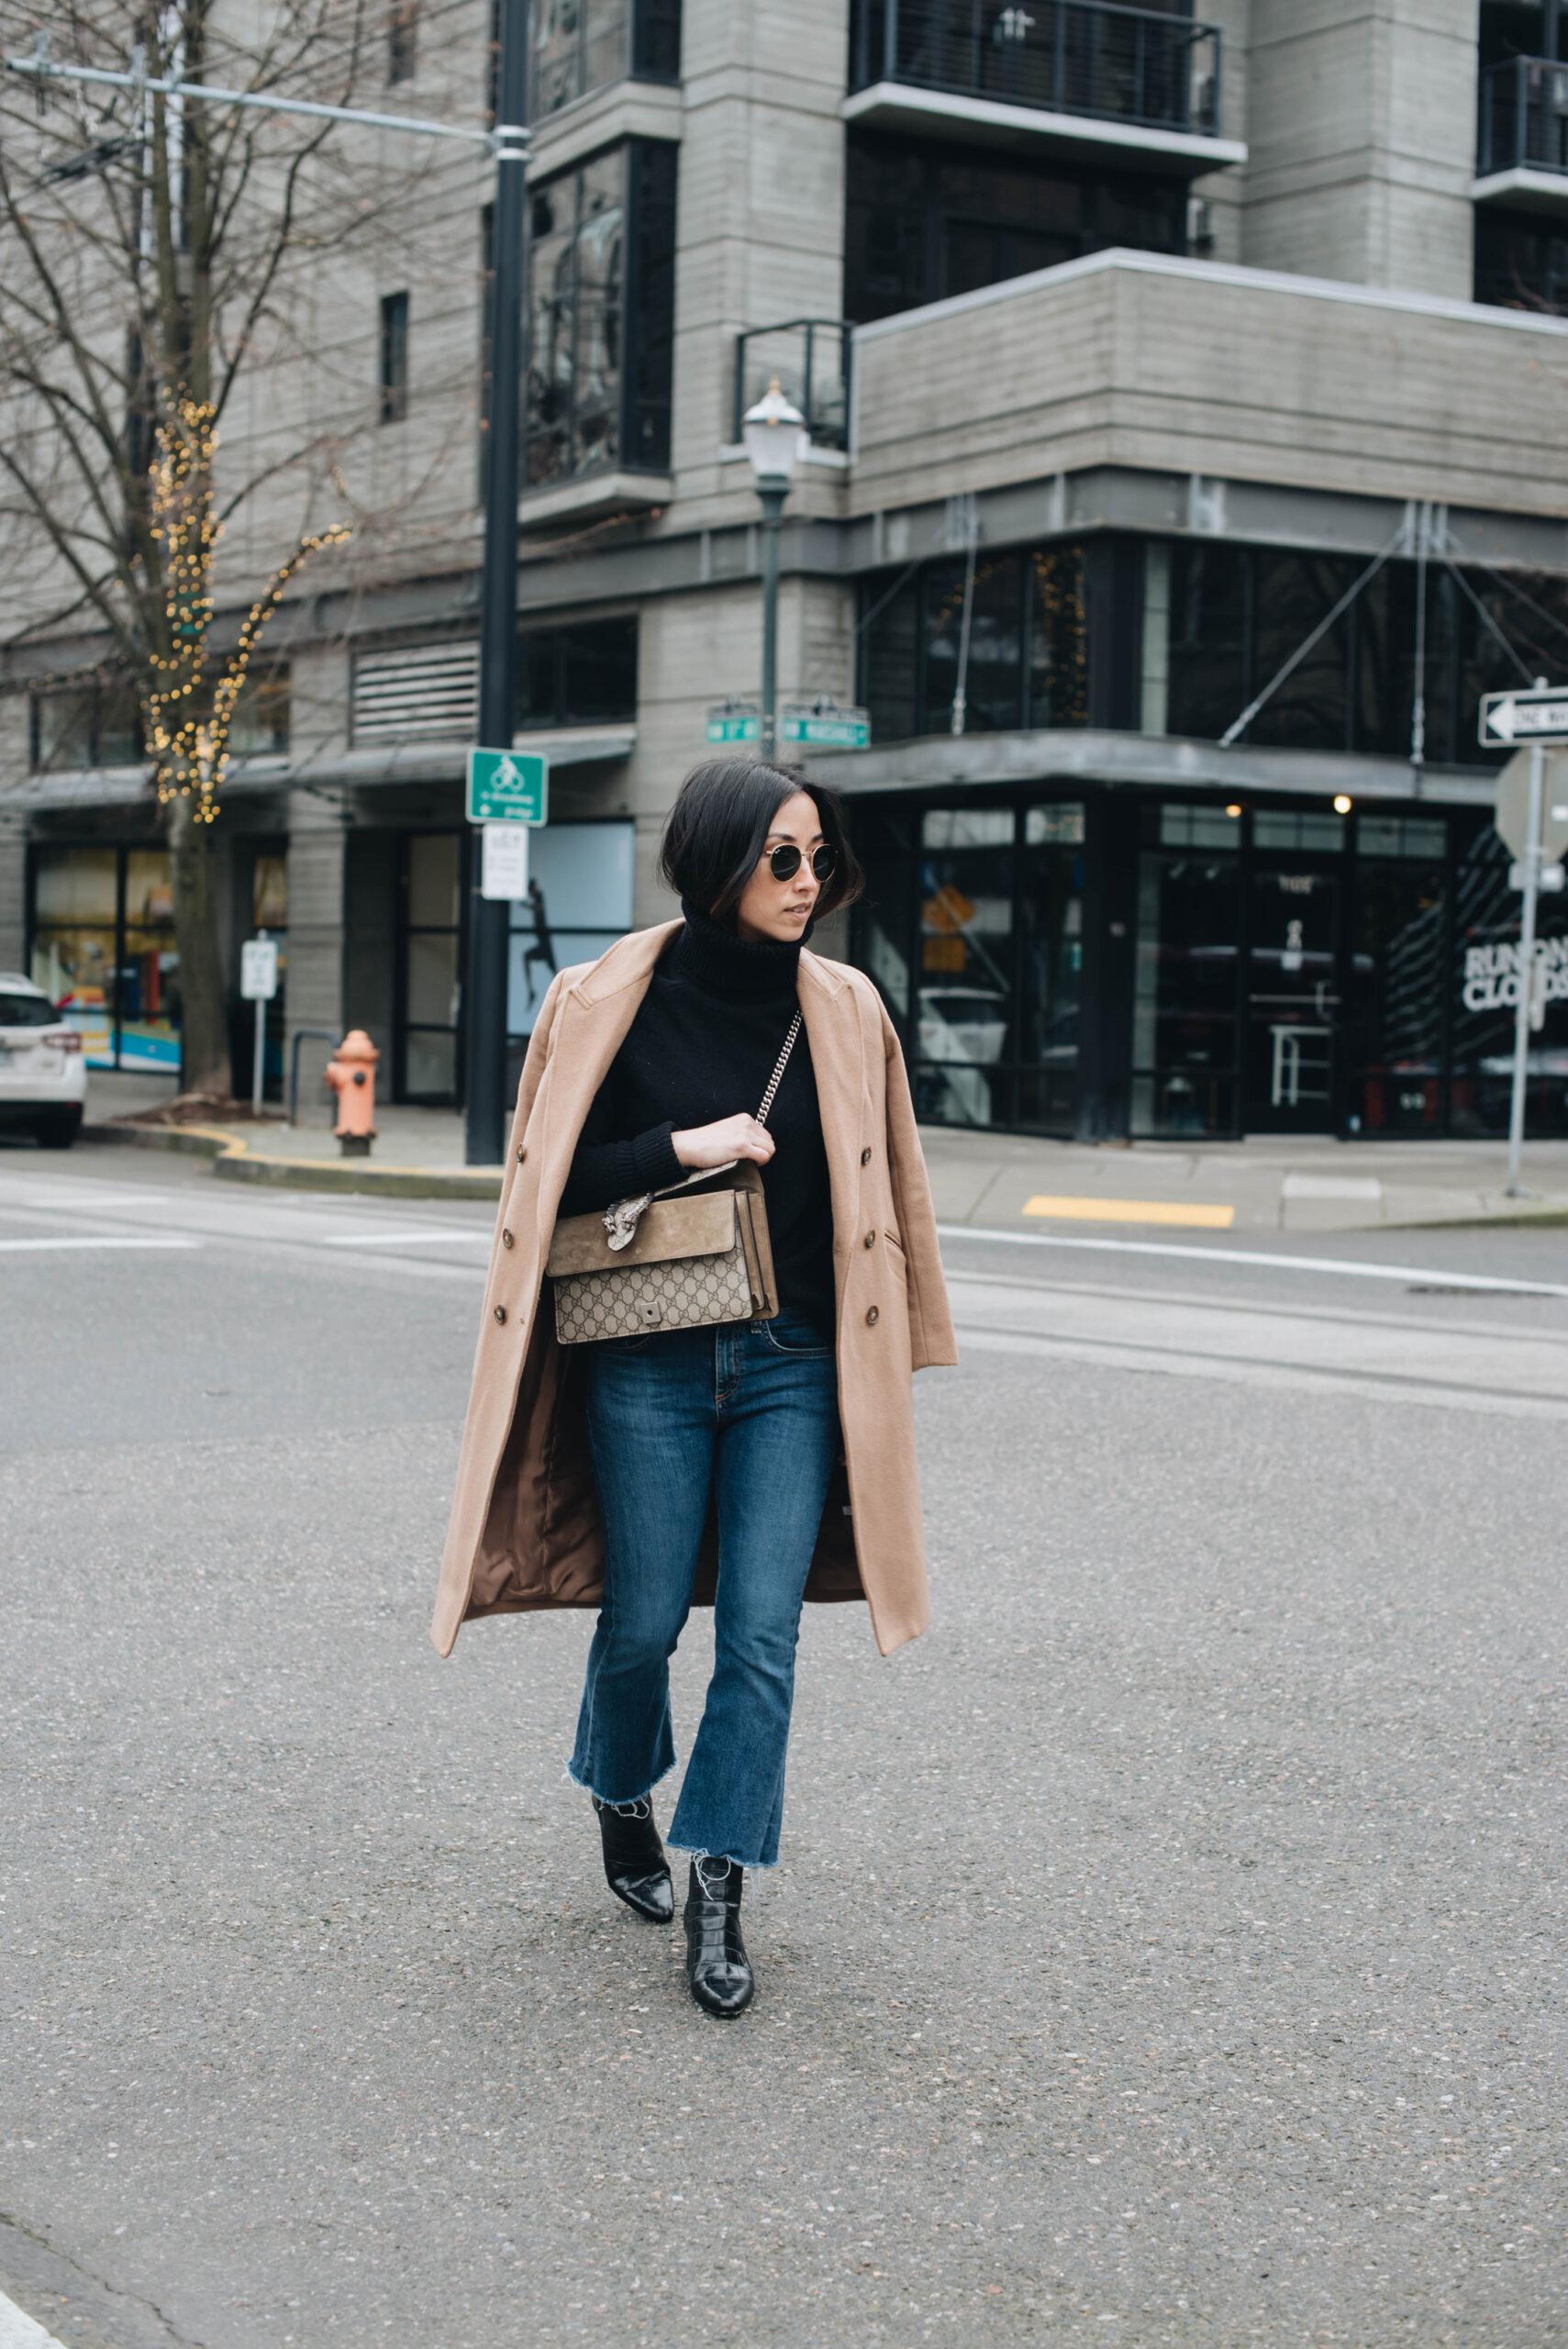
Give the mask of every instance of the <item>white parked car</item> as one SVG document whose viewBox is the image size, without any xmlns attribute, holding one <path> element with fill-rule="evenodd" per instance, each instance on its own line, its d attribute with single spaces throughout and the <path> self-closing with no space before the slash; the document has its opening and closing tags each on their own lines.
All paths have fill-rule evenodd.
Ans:
<svg viewBox="0 0 1568 2349">
<path fill-rule="evenodd" d="M 86 1092 L 86 1071 L 79 1031 L 59 1012 L 50 996 L 24 975 L 0 971 L 0 1124 L 31 1130 L 45 1147 L 65 1148 L 74 1141 L 82 1125 Z"/>
<path fill-rule="evenodd" d="M 1001 1059 L 1007 1031 L 1006 999 L 995 989 L 959 985 L 949 986 L 927 985 L 918 990 L 918 1052 L 925 1060 L 990 1063 Z"/>
</svg>

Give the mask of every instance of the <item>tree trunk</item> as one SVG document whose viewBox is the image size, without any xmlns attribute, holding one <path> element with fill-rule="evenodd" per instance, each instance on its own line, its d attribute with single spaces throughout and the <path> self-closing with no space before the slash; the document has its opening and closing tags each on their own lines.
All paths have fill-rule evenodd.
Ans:
<svg viewBox="0 0 1568 2349">
<path fill-rule="evenodd" d="M 192 798 L 181 794 L 168 802 L 167 818 L 176 943 L 179 954 L 182 1002 L 182 1090 L 229 1097 L 232 1086 L 228 1030 L 217 927 L 217 845 L 212 825 L 194 820 Z"/>
</svg>

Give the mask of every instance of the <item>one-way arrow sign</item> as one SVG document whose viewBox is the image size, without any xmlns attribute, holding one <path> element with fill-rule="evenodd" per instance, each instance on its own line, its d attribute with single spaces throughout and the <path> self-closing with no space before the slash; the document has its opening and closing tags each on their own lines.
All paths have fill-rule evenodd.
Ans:
<svg viewBox="0 0 1568 2349">
<path fill-rule="evenodd" d="M 1479 740 L 1484 746 L 1498 747 L 1518 742 L 1568 742 L 1568 687 L 1550 689 L 1524 689 L 1484 695 L 1480 707 Z"/>
</svg>

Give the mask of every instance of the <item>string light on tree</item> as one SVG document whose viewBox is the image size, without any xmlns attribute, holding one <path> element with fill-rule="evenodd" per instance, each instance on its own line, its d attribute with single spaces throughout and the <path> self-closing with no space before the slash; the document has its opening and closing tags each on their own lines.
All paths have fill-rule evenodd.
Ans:
<svg viewBox="0 0 1568 2349">
<path fill-rule="evenodd" d="M 146 730 L 159 802 L 195 796 L 194 821 L 211 823 L 218 813 L 218 796 L 229 762 L 228 743 L 235 710 L 257 642 L 280 603 L 289 580 L 311 556 L 350 537 L 350 527 L 339 523 L 303 538 L 248 612 L 234 647 L 215 679 L 206 659 L 206 640 L 212 619 L 211 569 L 222 526 L 214 510 L 213 478 L 218 439 L 215 408 L 183 395 L 167 396 L 158 423 L 150 477 L 150 536 L 165 549 L 164 598 L 165 642 L 148 655 L 159 682 L 143 698 Z"/>
</svg>

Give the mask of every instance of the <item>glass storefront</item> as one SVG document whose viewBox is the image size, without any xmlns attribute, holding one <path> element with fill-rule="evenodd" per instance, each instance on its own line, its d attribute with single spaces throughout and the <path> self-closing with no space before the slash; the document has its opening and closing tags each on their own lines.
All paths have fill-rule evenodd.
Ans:
<svg viewBox="0 0 1568 2349">
<path fill-rule="evenodd" d="M 401 836 L 399 897 L 402 914 L 395 1006 L 395 1097 L 399 1101 L 443 1103 L 458 1098 L 462 929 L 462 921 L 463 832 L 450 830 Z"/>
<path fill-rule="evenodd" d="M 561 967 L 595 959 L 632 927 L 635 828 L 631 821 L 614 820 L 550 824 L 535 832 L 530 841 L 529 896 L 510 907 L 506 1028 L 509 1046 L 516 1051 L 526 1043 L 551 975 Z"/>
<path fill-rule="evenodd" d="M 179 1073 L 181 999 L 169 860 L 164 849 L 107 845 L 49 846 L 34 852 L 30 922 L 29 974 L 80 1031 L 89 1066 Z"/>
<path fill-rule="evenodd" d="M 963 805 L 918 810 L 854 808 L 854 837 L 872 885 L 853 913 L 852 957 L 877 980 L 904 1034 L 917 1117 L 929 1122 L 1063 1133 L 1071 1130 L 1076 1084 L 1083 934 L 1084 808 L 1076 802 L 1023 807 Z"/>
<path fill-rule="evenodd" d="M 462 1003 L 467 942 L 464 900 L 465 829 L 401 834 L 395 842 L 400 914 L 392 997 L 394 1099 L 436 1106 L 454 1104 L 462 1098 L 464 1041 Z M 544 994 L 557 969 L 595 959 L 631 927 L 636 827 L 628 820 L 552 822 L 529 832 L 529 894 L 509 907 L 506 1025 L 512 1088 Z"/>
<path fill-rule="evenodd" d="M 1085 1030 L 1094 1034 L 1099 1083 L 1122 1098 L 1134 1139 L 1219 1141 L 1265 1131 L 1385 1136 L 1499 1136 L 1507 1130 L 1518 983 L 1519 896 L 1509 885 L 1509 859 L 1482 810 L 1336 813 L 1325 804 L 1244 806 L 1138 794 L 1132 829 L 1095 818 L 1098 802 L 869 800 L 852 807 L 854 836 L 871 883 L 853 917 L 852 958 L 877 981 L 903 1038 L 918 1116 L 927 1122 L 1062 1134 L 1083 1130 Z M 1527 1061 L 1529 1131 L 1537 1136 L 1568 1133 L 1568 904 L 1542 897 L 1538 948 L 1546 1010 Z M 1129 938 L 1085 940 L 1086 907 L 1117 896 L 1128 905 Z M 1084 952 L 1092 941 L 1100 956 L 1095 996 L 1084 994 Z"/>
</svg>

